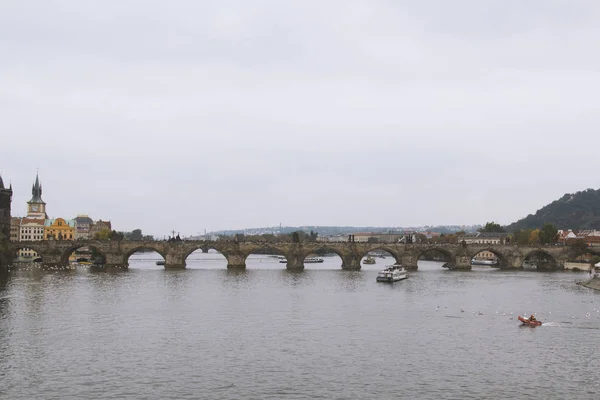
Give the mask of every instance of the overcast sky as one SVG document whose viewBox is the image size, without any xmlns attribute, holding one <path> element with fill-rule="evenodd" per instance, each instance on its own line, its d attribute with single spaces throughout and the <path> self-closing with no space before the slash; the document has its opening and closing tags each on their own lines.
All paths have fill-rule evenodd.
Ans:
<svg viewBox="0 0 600 400">
<path fill-rule="evenodd" d="M 484 223 L 493 220 L 507 225 L 566 193 L 600 186 L 600 52 L 600 1 L 530 1 L 270 0 L 168 1 L 4 0 L 0 2 L 0 172 L 6 184 L 13 182 L 13 215 L 24 215 L 38 167 L 49 216 L 71 218 L 80 213 L 112 221 L 116 230 L 136 229 L 160 236 L 173 229 L 187 235 L 209 230 L 277 225 L 348 225 L 399 226 Z"/>
</svg>

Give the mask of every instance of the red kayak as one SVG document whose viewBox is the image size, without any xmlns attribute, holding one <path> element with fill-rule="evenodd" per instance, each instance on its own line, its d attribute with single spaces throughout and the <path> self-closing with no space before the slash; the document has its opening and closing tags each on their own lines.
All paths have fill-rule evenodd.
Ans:
<svg viewBox="0 0 600 400">
<path fill-rule="evenodd" d="M 525 325 L 535 326 L 539 326 L 542 325 L 542 322 L 537 320 L 532 321 L 527 318 L 526 318 L 519 316 L 518 315 L 518 319 Z"/>
</svg>

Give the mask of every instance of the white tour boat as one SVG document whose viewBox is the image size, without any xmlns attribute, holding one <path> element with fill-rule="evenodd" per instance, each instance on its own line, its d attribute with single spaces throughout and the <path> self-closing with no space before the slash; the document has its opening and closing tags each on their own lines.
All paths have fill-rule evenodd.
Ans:
<svg viewBox="0 0 600 400">
<path fill-rule="evenodd" d="M 408 278 L 408 274 L 405 268 L 397 264 L 389 266 L 379 272 L 376 279 L 377 282 L 394 282 L 406 279 Z"/>
</svg>

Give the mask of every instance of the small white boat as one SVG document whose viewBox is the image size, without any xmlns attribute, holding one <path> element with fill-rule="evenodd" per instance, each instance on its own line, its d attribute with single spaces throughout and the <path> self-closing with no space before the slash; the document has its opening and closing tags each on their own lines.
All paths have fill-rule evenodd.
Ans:
<svg viewBox="0 0 600 400">
<path fill-rule="evenodd" d="M 306 259 L 305 257 L 304 263 L 323 263 L 324 261 L 324 259 L 319 257 L 307 257 Z"/>
<path fill-rule="evenodd" d="M 389 266 L 384 269 L 378 273 L 376 280 L 378 282 L 394 282 L 406 279 L 408 278 L 408 274 L 405 268 L 397 264 Z"/>
<path fill-rule="evenodd" d="M 307 263 L 323 263 L 324 261 L 324 259 L 319 257 L 306 257 L 304 261 L 305 265 Z M 280 255 L 279 262 L 282 263 L 287 263 L 287 259 L 285 257 L 281 256 Z"/>
<path fill-rule="evenodd" d="M 363 260 L 363 264 L 366 264 L 371 265 L 376 263 L 376 262 L 375 258 L 369 256 Z"/>
</svg>

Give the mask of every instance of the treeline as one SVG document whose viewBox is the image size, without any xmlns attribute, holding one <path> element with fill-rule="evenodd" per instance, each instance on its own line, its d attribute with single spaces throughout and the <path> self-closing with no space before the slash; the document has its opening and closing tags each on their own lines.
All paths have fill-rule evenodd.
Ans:
<svg viewBox="0 0 600 400">
<path fill-rule="evenodd" d="M 511 235 L 513 242 L 519 245 L 528 245 L 549 244 L 556 243 L 558 237 L 556 225 L 550 223 L 546 223 L 540 228 L 519 229 L 513 232 Z"/>
<path fill-rule="evenodd" d="M 105 228 L 98 232 L 94 235 L 94 239 L 99 240 L 126 240 L 151 241 L 155 238 L 151 235 L 143 235 L 142 230 L 140 229 L 135 229 L 130 232 L 125 232 L 112 230 Z"/>
<path fill-rule="evenodd" d="M 546 223 L 551 223 L 561 229 L 572 229 L 576 230 L 589 229 L 600 229 L 600 190 L 588 189 L 572 194 L 568 194 L 538 210 L 535 214 L 531 214 L 524 218 L 507 226 L 507 230 L 513 232 L 520 230 L 536 229 Z"/>
<path fill-rule="evenodd" d="M 242 242 L 269 243 L 287 243 L 296 241 L 313 243 L 317 241 L 318 233 L 311 230 L 310 232 L 299 231 L 283 234 L 276 235 L 272 234 L 250 235 L 243 234 L 223 235 L 219 236 L 219 240 L 236 240 Z"/>
</svg>

